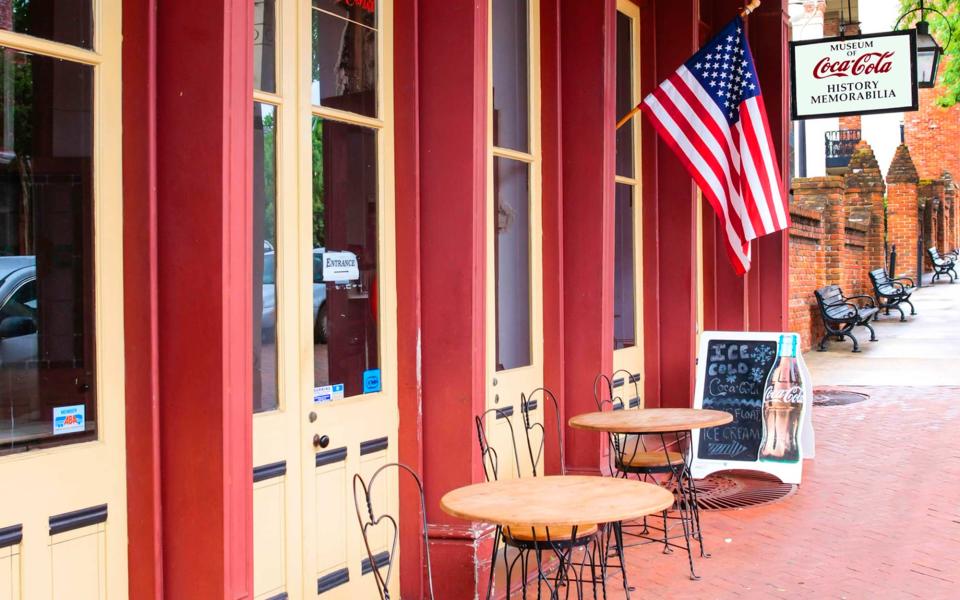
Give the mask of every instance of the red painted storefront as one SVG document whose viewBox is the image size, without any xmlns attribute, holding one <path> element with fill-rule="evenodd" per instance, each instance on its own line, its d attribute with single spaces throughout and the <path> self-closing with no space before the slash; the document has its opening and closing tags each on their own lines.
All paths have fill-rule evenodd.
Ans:
<svg viewBox="0 0 960 600">
<path fill-rule="evenodd" d="M 252 598 L 251 330 L 250 325 L 251 63 L 252 3 L 242 0 L 150 3 L 133 0 L 124 3 L 124 155 L 125 305 L 144 319 L 126 323 L 130 597 L 134 598 Z M 483 479 L 473 431 L 473 416 L 485 410 L 485 253 L 489 11 L 486 3 L 423 0 L 396 3 L 394 17 L 395 147 L 400 460 L 420 471 L 425 480 L 437 598 L 472 598 L 483 581 L 493 532 L 446 517 L 437 505 L 444 491 Z M 540 23 L 542 162 L 544 384 L 557 394 L 567 415 L 593 409 L 592 379 L 612 369 L 612 245 L 614 158 L 614 0 L 542 0 Z M 645 127 L 643 141 L 644 390 L 646 406 L 689 406 L 692 394 L 697 314 L 696 188 L 677 158 Z M 787 237 L 777 233 L 754 243 L 752 271 L 739 279 L 728 264 L 711 211 L 703 209 L 703 316 L 705 329 L 783 330 L 787 324 Z M 648 92 L 732 16 L 742 3 L 720 0 L 641 0 L 643 93 Z M 781 166 L 787 164 L 787 3 L 768 0 L 749 19 L 748 29 Z M 413 489 L 401 488 L 403 597 L 420 597 L 423 548 L 417 535 L 417 504 Z M 567 430 L 566 457 L 572 472 L 599 473 L 598 438 Z"/>
</svg>

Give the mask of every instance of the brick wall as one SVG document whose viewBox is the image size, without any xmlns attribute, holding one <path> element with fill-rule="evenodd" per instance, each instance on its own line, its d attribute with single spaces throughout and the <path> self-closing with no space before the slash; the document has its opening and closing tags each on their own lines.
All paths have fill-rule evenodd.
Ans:
<svg viewBox="0 0 960 600">
<path fill-rule="evenodd" d="M 918 189 L 919 178 L 909 150 L 906 145 L 900 145 L 897 150 L 887 174 L 887 238 L 891 247 L 896 246 L 897 254 L 896 273 L 892 276 L 899 277 L 905 276 L 916 278 L 917 242 L 920 232 Z"/>
<path fill-rule="evenodd" d="M 918 185 L 918 194 L 920 206 L 923 212 L 922 228 L 924 241 L 923 245 L 925 270 L 932 270 L 932 263 L 926 251 L 929 247 L 943 248 L 945 240 L 943 235 L 942 207 L 944 192 L 944 185 L 942 180 L 929 180 L 921 179 Z"/>
<path fill-rule="evenodd" d="M 824 333 L 813 293 L 814 289 L 822 286 L 825 268 L 822 244 L 823 234 L 823 223 L 821 210 L 815 207 L 806 208 L 795 202 L 791 208 L 790 249 L 790 285 L 789 308 L 790 330 L 800 334 L 802 350 L 806 351 Z"/>
<path fill-rule="evenodd" d="M 940 93 L 939 88 L 919 89 L 919 111 L 904 113 L 904 142 L 909 146 L 919 177 L 927 179 L 937 179 L 945 172 L 956 174 L 960 172 L 960 154 L 956 148 L 957 140 L 960 140 L 960 103 L 948 109 L 937 107 L 934 102 Z M 940 74 L 942 74 L 944 64 L 941 60 Z"/>
</svg>

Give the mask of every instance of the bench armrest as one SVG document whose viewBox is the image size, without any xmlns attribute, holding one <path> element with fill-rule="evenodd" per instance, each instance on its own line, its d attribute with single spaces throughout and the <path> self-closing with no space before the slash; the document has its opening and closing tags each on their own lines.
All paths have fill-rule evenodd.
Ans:
<svg viewBox="0 0 960 600">
<path fill-rule="evenodd" d="M 854 296 L 845 297 L 846 301 L 857 299 L 863 299 L 867 300 L 870 308 L 876 308 L 876 301 L 873 297 L 866 295 L 856 295 Z M 854 303 L 846 302 L 848 304 L 852 304 Z M 863 308 L 858 306 L 857 308 Z"/>
<path fill-rule="evenodd" d="M 909 286 L 911 287 L 915 287 L 915 283 L 913 279 L 908 277 L 900 277 L 902 278 L 891 279 L 892 282 L 898 283 L 901 285 L 905 285 L 901 282 L 907 281 L 905 282 L 909 282 Z"/>
</svg>

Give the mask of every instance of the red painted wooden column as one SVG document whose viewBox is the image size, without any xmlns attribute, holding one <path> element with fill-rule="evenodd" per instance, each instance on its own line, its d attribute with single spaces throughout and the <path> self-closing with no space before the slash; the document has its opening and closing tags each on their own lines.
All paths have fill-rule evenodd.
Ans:
<svg viewBox="0 0 960 600">
<path fill-rule="evenodd" d="M 422 404 L 419 350 L 421 327 L 420 300 L 421 290 L 420 267 L 419 126 L 418 63 L 418 2 L 397 3 L 394 8 L 394 46 L 393 50 L 394 84 L 396 235 L 397 284 L 399 448 L 399 460 L 419 473 L 424 473 L 422 430 Z M 400 480 L 400 553 L 402 557 L 400 571 L 401 597 L 406 598 L 424 598 L 425 568 L 419 493 L 410 478 L 403 476 Z"/>
<path fill-rule="evenodd" d="M 596 410 L 592 392 L 593 380 L 599 372 L 610 373 L 612 369 L 613 332 L 613 230 L 615 125 L 615 0 L 561 0 L 560 5 L 560 84 L 562 103 L 561 117 L 563 220 L 563 300 L 565 345 L 564 405 L 568 415 Z M 601 437 L 593 433 L 567 429 L 566 456 L 568 471 L 575 472 L 599 473 Z"/>
<path fill-rule="evenodd" d="M 656 220 L 646 226 L 657 226 L 657 248 L 645 247 L 645 251 L 656 252 L 659 301 L 656 306 L 659 323 L 659 347 L 654 350 L 659 358 L 660 393 L 658 405 L 668 407 L 688 407 L 692 399 L 695 350 L 696 302 L 695 185 L 680 161 L 664 142 L 657 140 L 657 176 L 656 195 L 646 194 L 645 203 L 656 202 Z M 670 3 L 670 8 L 658 10 L 655 17 L 656 69 L 660 80 L 672 73 L 699 48 L 698 0 L 677 0 Z"/>
<path fill-rule="evenodd" d="M 641 131 L 642 157 L 641 171 L 643 180 L 644 200 L 642 204 L 643 242 L 643 284 L 644 394 L 645 407 L 651 408 L 660 406 L 660 322 L 659 249 L 660 239 L 658 223 L 658 204 L 656 197 L 658 186 L 658 135 L 651 125 L 644 121 Z M 641 13 L 641 70 L 641 97 L 645 97 L 657 87 L 661 78 L 657 70 L 656 1 L 652 0 L 641 0 L 639 4 Z M 646 119 L 642 114 L 634 118 Z"/>
<path fill-rule="evenodd" d="M 243 599 L 252 596 L 252 471 L 251 456 L 252 256 L 251 203 L 252 175 L 252 3 L 248 0 L 168 0 L 157 13 L 157 172 L 159 385 L 164 594 L 166 598 Z"/>
<path fill-rule="evenodd" d="M 781 169 L 782 193 L 787 195 L 789 156 L 789 66 L 788 43 L 790 35 L 787 0 L 767 0 L 749 18 L 748 32 L 770 125 L 771 135 Z M 789 237 L 786 232 L 778 232 L 759 239 L 753 246 L 755 260 L 749 276 L 750 296 L 750 330 L 782 331 L 788 329 L 789 267 Z"/>
<path fill-rule="evenodd" d="M 154 2 L 127 0 L 123 7 L 123 155 L 124 307 L 127 490 L 128 558 L 129 595 L 132 600 L 161 600 L 163 596 L 163 576 L 161 501 L 157 315 L 156 160 L 156 70 L 156 7 Z"/>
<path fill-rule="evenodd" d="M 544 386 L 555 394 L 560 402 L 560 414 L 555 416 L 552 411 L 545 411 L 546 448 L 556 448 L 564 440 L 556 440 L 556 418 L 565 423 L 566 408 L 563 401 L 565 397 L 565 347 L 567 338 L 564 325 L 564 312 L 563 193 L 561 131 L 561 118 L 562 91 L 560 83 L 560 0 L 541 0 L 540 5 L 541 143 L 543 278 L 544 360 Z M 546 468 L 548 473 L 558 473 L 560 469 L 560 458 L 557 452 L 546 453 Z M 568 431 L 565 425 L 560 431 Z"/>
<path fill-rule="evenodd" d="M 484 582 L 492 531 L 445 515 L 438 505 L 444 492 L 483 479 L 473 417 L 485 409 L 485 243 L 488 90 L 487 74 L 488 36 L 488 3 L 468 3 L 443 0 L 421 0 L 418 10 L 418 56 L 421 284 L 423 443 L 424 468 L 436 597 L 441 598 L 472 598 L 486 590 L 478 590 L 478 579 Z M 486 536 L 487 544 L 477 544 L 479 536 Z"/>
</svg>

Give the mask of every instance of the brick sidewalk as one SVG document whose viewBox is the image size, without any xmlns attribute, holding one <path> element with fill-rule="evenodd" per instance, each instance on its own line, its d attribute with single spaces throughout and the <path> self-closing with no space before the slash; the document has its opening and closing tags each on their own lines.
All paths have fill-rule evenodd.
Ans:
<svg viewBox="0 0 960 600">
<path fill-rule="evenodd" d="M 686 557 L 680 550 L 665 556 L 655 545 L 628 549 L 627 558 L 634 598 L 651 599 L 845 598 L 850 600 L 917 598 L 932 600 L 960 598 L 960 387 L 843 387 L 869 394 L 872 399 L 853 405 L 814 407 L 818 458 L 805 464 L 804 483 L 792 497 L 774 504 L 742 510 L 704 512 L 702 518 L 707 549 L 714 557 L 697 561 L 699 581 L 689 581 Z M 622 598 L 619 576 L 611 576 L 611 598 Z"/>
</svg>

